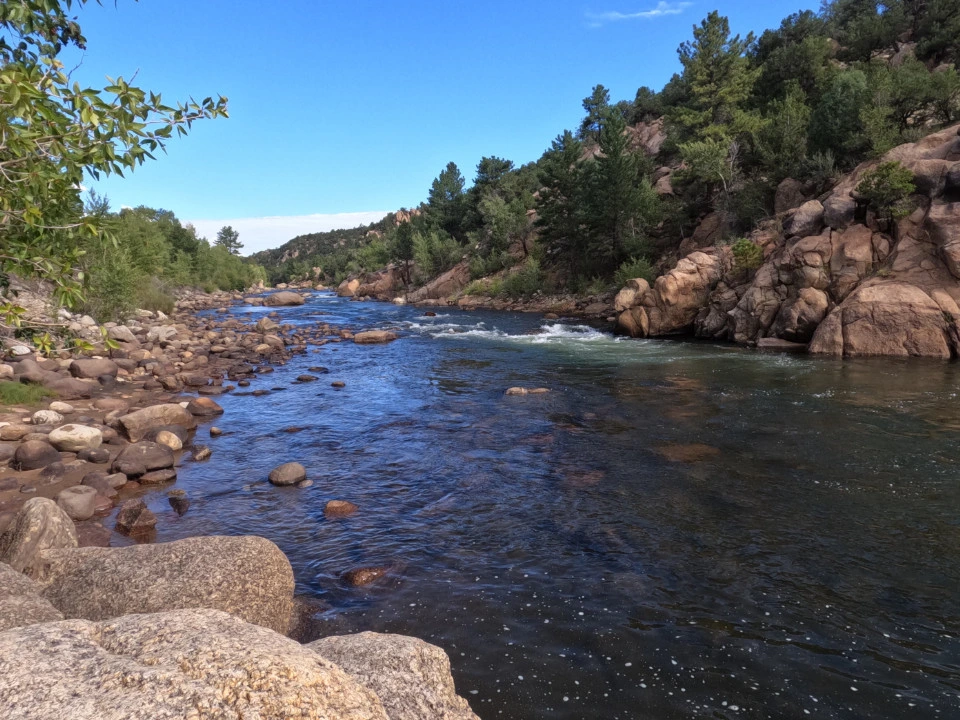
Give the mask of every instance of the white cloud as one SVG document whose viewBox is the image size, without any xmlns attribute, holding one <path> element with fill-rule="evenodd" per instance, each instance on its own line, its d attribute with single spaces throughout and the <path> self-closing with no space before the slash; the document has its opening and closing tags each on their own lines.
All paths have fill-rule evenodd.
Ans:
<svg viewBox="0 0 960 720">
<path fill-rule="evenodd" d="M 219 219 L 194 219 L 183 222 L 193 224 L 199 237 L 205 237 L 213 243 L 218 231 L 224 226 L 229 225 L 239 233 L 239 240 L 243 245 L 242 254 L 248 255 L 259 251 L 278 247 L 296 236 L 311 233 L 352 228 L 381 220 L 390 211 L 366 211 L 362 212 L 287 216 L 274 216 L 247 218 Z"/>
<path fill-rule="evenodd" d="M 668 2 L 661 0 L 654 9 L 632 12 L 609 11 L 597 13 L 587 12 L 587 18 L 591 27 L 598 27 L 606 23 L 642 19 L 651 19 L 666 16 L 680 14 L 693 3 L 687 2 Z"/>
</svg>

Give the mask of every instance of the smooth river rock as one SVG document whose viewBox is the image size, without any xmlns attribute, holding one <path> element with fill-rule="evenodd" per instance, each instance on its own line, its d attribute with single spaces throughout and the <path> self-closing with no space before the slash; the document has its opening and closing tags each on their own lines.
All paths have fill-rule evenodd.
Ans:
<svg viewBox="0 0 960 720">
<path fill-rule="evenodd" d="M 419 639 L 401 635 L 364 632 L 358 634 L 329 637 L 310 643 L 305 646 L 341 668 L 360 684 L 377 694 L 391 720 L 479 720 L 465 699 L 457 695 L 451 671 L 449 658 L 444 650 Z"/>
<path fill-rule="evenodd" d="M 196 427 L 196 421 L 191 413 L 186 409 L 177 404 L 170 403 L 151 406 L 120 417 L 118 421 L 128 439 L 133 442 L 139 441 L 152 429 L 170 425 L 178 425 L 190 431 Z"/>
<path fill-rule="evenodd" d="M 263 538 L 251 536 L 232 537 L 208 536 L 191 538 L 168 543 L 110 548 L 83 548 L 42 551 L 29 574 L 43 586 L 43 595 L 68 617 L 101 620 L 123 615 L 202 607 L 224 610 L 244 620 L 281 632 L 287 631 L 293 604 L 294 579 L 289 561 L 276 545 Z"/>
<path fill-rule="evenodd" d="M 306 470 L 302 464 L 294 462 L 290 462 L 276 467 L 269 475 L 269 482 L 278 486 L 287 486 L 296 484 L 306 479 Z"/>
<path fill-rule="evenodd" d="M 48 442 L 61 452 L 79 452 L 85 450 L 97 449 L 102 443 L 103 439 L 102 433 L 99 429 L 77 424 L 67 424 L 53 430 L 48 436 Z"/>
<path fill-rule="evenodd" d="M 76 548 L 78 543 L 77 535 L 74 523 L 66 513 L 52 500 L 38 497 L 28 500 L 22 507 L 11 525 L 0 537 L 0 561 L 21 572 L 33 567 L 42 551 L 57 549 Z"/>
<path fill-rule="evenodd" d="M 264 305 L 269 307 L 286 306 L 294 306 L 303 305 L 305 301 L 303 297 L 296 293 L 288 291 L 280 291 L 264 297 Z"/>
</svg>

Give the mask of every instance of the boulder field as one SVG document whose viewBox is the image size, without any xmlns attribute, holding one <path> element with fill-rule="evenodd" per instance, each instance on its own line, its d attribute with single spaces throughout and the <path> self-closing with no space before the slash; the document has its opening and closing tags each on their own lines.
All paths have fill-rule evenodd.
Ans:
<svg viewBox="0 0 960 720">
<path fill-rule="evenodd" d="M 878 220 L 854 195 L 858 182 L 877 162 L 864 163 L 821 197 L 807 197 L 801 184 L 789 179 L 782 182 L 777 194 L 778 217 L 753 232 L 749 238 L 763 250 L 763 263 L 755 272 L 737 269 L 730 246 L 697 244 L 697 233 L 681 248 L 689 253 L 651 285 L 642 279 L 631 280 L 615 298 L 618 332 L 634 337 L 657 337 L 684 334 L 731 341 L 776 350 L 797 350 L 834 357 L 885 356 L 917 356 L 946 359 L 960 354 L 960 128 L 956 125 L 890 151 L 878 162 L 897 161 L 914 173 L 913 212 L 895 222 Z"/>
</svg>

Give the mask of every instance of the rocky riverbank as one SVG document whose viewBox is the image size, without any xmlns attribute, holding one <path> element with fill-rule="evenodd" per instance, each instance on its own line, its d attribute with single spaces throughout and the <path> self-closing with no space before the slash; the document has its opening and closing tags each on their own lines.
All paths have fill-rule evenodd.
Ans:
<svg viewBox="0 0 960 720">
<path fill-rule="evenodd" d="M 142 311 L 129 323 L 99 326 L 90 318 L 60 315 L 59 320 L 98 346 L 92 353 L 57 352 L 55 357 L 38 357 L 28 345 L 7 339 L 0 380 L 40 386 L 52 395 L 43 407 L 0 407 L 0 706 L 13 710 L 10 718 L 37 718 L 59 713 L 74 718 L 207 717 L 286 717 L 295 707 L 299 717 L 414 718 L 474 718 L 466 702 L 456 695 L 445 652 L 414 638 L 367 633 L 302 645 L 284 635 L 298 636 L 307 608 L 294 600 L 294 580 L 289 561 L 275 544 L 258 537 L 203 537 L 153 545 L 157 520 L 141 497 L 163 489 L 177 514 L 189 513 L 190 495 L 173 485 L 183 464 L 209 459 L 221 430 L 211 424 L 224 412 L 214 397 L 250 386 L 252 380 L 309 348 L 342 341 L 388 342 L 397 336 L 357 333 L 320 322 L 309 327 L 285 325 L 277 311 L 250 323 L 228 314 L 232 303 L 273 306 L 302 305 L 305 295 L 286 289 L 264 296 L 183 294 L 173 315 Z M 137 541 L 129 547 L 110 547 L 115 532 Z M 285 484 L 290 463 L 282 466 L 275 484 Z M 111 527 L 103 523 L 120 506 Z M 303 472 L 295 482 L 309 483 Z"/>
<path fill-rule="evenodd" d="M 685 334 L 771 348 L 842 357 L 869 356 L 919 356 L 946 359 L 960 355 L 960 127 L 956 125 L 890 151 L 879 162 L 897 162 L 914 174 L 913 212 L 894 222 L 880 220 L 855 193 L 858 182 L 877 162 L 864 163 L 823 196 L 811 197 L 802 185 L 787 178 L 776 194 L 779 216 L 754 232 L 750 238 L 763 252 L 763 263 L 755 272 L 736 267 L 730 246 L 710 244 L 710 233 L 695 234 L 685 251 L 690 252 L 651 286 L 644 279 L 633 280 L 617 295 L 618 330 L 633 337 L 656 337 Z"/>
</svg>

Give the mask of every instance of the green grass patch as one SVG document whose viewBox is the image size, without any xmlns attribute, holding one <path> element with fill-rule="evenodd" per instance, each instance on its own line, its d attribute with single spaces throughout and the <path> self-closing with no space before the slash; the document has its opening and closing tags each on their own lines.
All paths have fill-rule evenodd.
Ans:
<svg viewBox="0 0 960 720">
<path fill-rule="evenodd" d="M 30 406 L 41 404 L 46 398 L 55 397 L 54 393 L 41 386 L 8 381 L 1 381 L 0 386 L 0 405 L 9 406 L 21 405 Z"/>
</svg>

